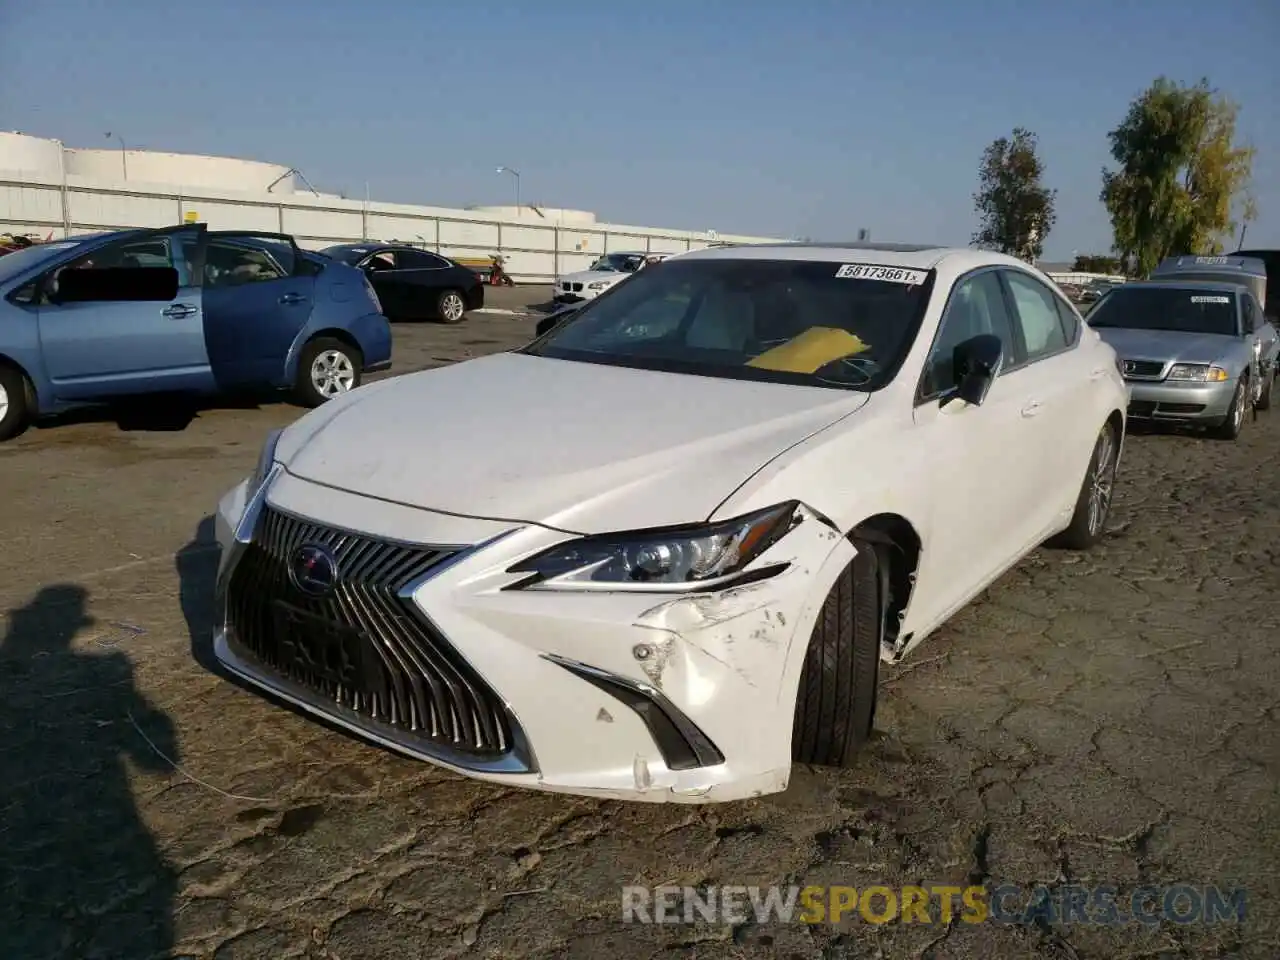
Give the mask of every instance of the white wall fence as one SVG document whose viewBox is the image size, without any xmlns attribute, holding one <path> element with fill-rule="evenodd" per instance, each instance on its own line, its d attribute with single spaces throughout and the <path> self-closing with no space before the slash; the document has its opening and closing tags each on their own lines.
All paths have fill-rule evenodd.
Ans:
<svg viewBox="0 0 1280 960">
<path fill-rule="evenodd" d="M 333 244 L 365 240 L 409 242 L 451 257 L 474 258 L 503 255 L 508 273 L 521 282 L 548 282 L 557 275 L 584 269 L 605 252 L 631 250 L 673 253 L 703 247 L 713 241 L 764 242 L 780 239 L 595 223 L 581 225 L 543 220 L 530 208 L 517 219 L 493 219 L 492 215 L 462 210 L 331 198 L 305 195 L 237 194 L 220 190 L 108 181 L 72 176 L 54 180 L 25 172 L 0 174 L 0 231 L 59 237 L 134 227 L 165 227 L 188 221 L 206 222 L 210 229 L 239 229 L 290 234 L 305 248 L 316 249 Z"/>
</svg>

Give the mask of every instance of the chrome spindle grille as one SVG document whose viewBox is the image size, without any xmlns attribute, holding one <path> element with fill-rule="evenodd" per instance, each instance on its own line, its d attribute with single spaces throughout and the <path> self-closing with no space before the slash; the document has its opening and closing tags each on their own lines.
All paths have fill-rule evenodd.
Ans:
<svg viewBox="0 0 1280 960">
<path fill-rule="evenodd" d="M 505 709 L 499 698 L 401 591 L 453 553 L 370 538 L 298 519 L 267 507 L 261 514 L 254 538 L 240 559 L 227 588 L 227 619 L 239 643 L 266 667 L 375 722 L 388 724 L 459 752 L 486 757 L 507 753 L 512 742 Z M 290 565 L 303 544 L 324 547 L 336 560 L 337 581 L 329 595 L 318 597 L 299 590 L 290 574 Z M 315 653 L 319 644 L 328 652 Z"/>
</svg>

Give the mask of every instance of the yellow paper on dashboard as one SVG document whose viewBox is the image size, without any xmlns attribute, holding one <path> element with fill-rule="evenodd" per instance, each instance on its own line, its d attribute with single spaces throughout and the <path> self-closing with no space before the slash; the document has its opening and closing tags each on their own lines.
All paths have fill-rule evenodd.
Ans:
<svg viewBox="0 0 1280 960">
<path fill-rule="evenodd" d="M 866 351 L 870 347 L 856 336 L 841 328 L 813 327 L 796 337 L 748 361 L 747 366 L 781 372 L 800 373 L 813 373 L 831 362 Z"/>
</svg>

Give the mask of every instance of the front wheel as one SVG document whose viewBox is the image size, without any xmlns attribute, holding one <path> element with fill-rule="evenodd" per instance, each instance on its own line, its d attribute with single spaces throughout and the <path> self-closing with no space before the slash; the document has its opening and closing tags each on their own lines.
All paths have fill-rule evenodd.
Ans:
<svg viewBox="0 0 1280 960">
<path fill-rule="evenodd" d="M 22 373 L 9 366 L 0 366 L 0 441 L 10 440 L 24 432 L 30 421 L 31 411 L 28 386 Z"/>
<path fill-rule="evenodd" d="M 799 683 L 795 714 L 792 753 L 796 763 L 841 767 L 850 766 L 862 744 L 870 737 L 874 718 L 884 609 L 878 554 L 866 544 L 860 544 L 858 554 L 830 589 L 810 638 Z"/>
<path fill-rule="evenodd" d="M 1087 550 L 1103 539 L 1109 515 L 1118 465 L 1120 446 L 1119 430 L 1109 422 L 1101 430 L 1096 440 L 1071 521 L 1068 527 L 1048 542 L 1050 546 L 1076 550 Z"/>
<path fill-rule="evenodd" d="M 1243 428 L 1245 410 L 1252 400 L 1251 385 L 1247 380 L 1242 379 L 1237 387 L 1227 414 L 1223 421 L 1209 432 L 1216 438 L 1222 440 L 1235 441 L 1239 436 Z"/>
<path fill-rule="evenodd" d="M 437 306 L 437 314 L 442 321 L 447 324 L 458 324 L 465 318 L 466 305 L 462 296 L 457 290 L 445 290 L 439 296 Z"/>
<path fill-rule="evenodd" d="M 1263 384 L 1260 392 L 1255 404 L 1255 409 L 1262 411 L 1270 410 L 1271 405 L 1272 393 L 1276 374 L 1274 370 L 1263 377 Z"/>
<path fill-rule="evenodd" d="M 359 386 L 362 380 L 363 357 L 358 349 L 333 338 L 322 337 L 311 341 L 305 345 L 300 356 L 295 391 L 300 402 L 305 406 L 316 407 Z"/>
</svg>

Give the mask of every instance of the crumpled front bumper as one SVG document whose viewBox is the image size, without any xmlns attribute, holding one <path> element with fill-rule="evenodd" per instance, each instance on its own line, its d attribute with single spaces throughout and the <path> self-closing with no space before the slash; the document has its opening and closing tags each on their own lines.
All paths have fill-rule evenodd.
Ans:
<svg viewBox="0 0 1280 960">
<path fill-rule="evenodd" d="M 851 544 L 811 514 L 756 562 L 762 564 L 790 563 L 778 576 L 719 592 L 699 594 L 600 593 L 503 589 L 520 578 L 504 572 L 515 561 L 564 540 L 566 535 L 539 527 L 460 519 L 317 487 L 277 469 L 256 497 L 241 483 L 218 504 L 217 535 L 221 550 L 218 605 L 224 614 L 215 638 L 216 655 L 225 667 L 255 686 L 387 747 L 479 779 L 542 790 L 639 801 L 714 802 L 757 796 L 786 789 L 791 767 L 791 725 L 805 646 L 829 585 L 854 556 Z M 426 736 L 372 721 L 265 666 L 237 641 L 237 624 L 226 617 L 229 583 L 255 532 L 255 513 L 265 508 L 367 536 L 422 544 L 471 543 L 404 595 L 504 704 L 514 732 L 506 755 L 479 761 Z"/>
</svg>

